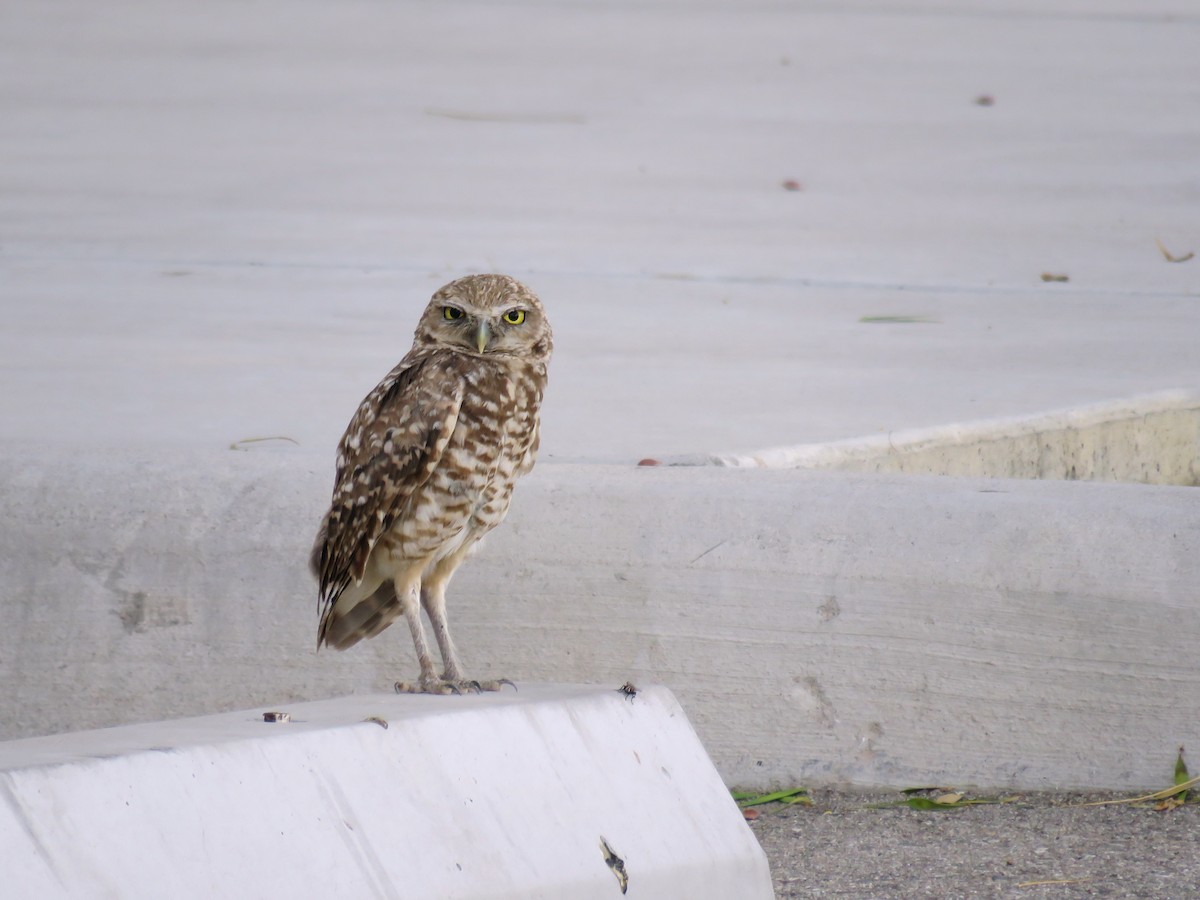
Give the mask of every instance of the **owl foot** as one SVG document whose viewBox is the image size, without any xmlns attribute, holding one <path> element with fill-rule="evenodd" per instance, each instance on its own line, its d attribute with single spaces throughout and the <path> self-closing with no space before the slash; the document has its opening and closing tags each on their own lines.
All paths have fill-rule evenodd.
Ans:
<svg viewBox="0 0 1200 900">
<path fill-rule="evenodd" d="M 395 693 L 418 694 L 422 693 L 443 695 L 490 692 L 500 691 L 503 685 L 508 685 L 517 690 L 515 683 L 508 679 L 502 679 L 486 681 L 468 680 L 448 680 L 432 678 L 420 680 L 416 683 L 397 681 L 394 685 Z"/>
</svg>

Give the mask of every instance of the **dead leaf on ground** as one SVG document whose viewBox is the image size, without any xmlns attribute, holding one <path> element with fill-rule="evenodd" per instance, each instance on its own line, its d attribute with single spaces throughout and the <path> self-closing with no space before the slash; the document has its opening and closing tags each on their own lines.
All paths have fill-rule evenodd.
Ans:
<svg viewBox="0 0 1200 900">
<path fill-rule="evenodd" d="M 1165 246 L 1161 240 L 1156 238 L 1156 243 L 1165 260 L 1172 263 L 1182 263 L 1194 258 L 1195 253 L 1190 251 L 1185 254 L 1177 256 L 1171 253 Z"/>
<path fill-rule="evenodd" d="M 1150 808 L 1160 811 L 1169 811 L 1185 804 L 1188 800 L 1189 790 L 1200 783 L 1200 776 L 1191 776 L 1184 760 L 1184 747 L 1180 746 L 1174 768 L 1174 786 L 1163 790 L 1131 798 L 1083 803 L 1082 806 L 1093 806 L 1127 804 L 1138 804 L 1146 806 L 1148 801 L 1163 801 Z"/>
<path fill-rule="evenodd" d="M 234 442 L 229 446 L 229 450 L 242 451 L 247 451 L 251 448 L 248 445 L 266 442 L 283 441 L 299 446 L 299 442 L 290 437 L 284 436 L 265 436 L 261 437 L 254 437 L 242 439 Z"/>
</svg>

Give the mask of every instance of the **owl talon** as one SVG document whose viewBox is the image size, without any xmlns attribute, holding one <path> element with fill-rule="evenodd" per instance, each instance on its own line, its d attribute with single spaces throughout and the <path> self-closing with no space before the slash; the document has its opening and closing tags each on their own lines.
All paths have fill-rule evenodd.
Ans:
<svg viewBox="0 0 1200 900">
<path fill-rule="evenodd" d="M 495 680 L 491 680 L 483 682 L 477 682 L 480 686 L 482 691 L 493 692 L 497 692 L 501 690 L 504 685 L 511 686 L 515 692 L 519 689 L 513 681 L 506 678 Z"/>
</svg>

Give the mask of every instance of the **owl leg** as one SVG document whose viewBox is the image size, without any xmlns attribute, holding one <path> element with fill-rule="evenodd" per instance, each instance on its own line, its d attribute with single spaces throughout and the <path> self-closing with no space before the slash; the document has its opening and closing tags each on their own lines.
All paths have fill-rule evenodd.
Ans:
<svg viewBox="0 0 1200 900">
<path fill-rule="evenodd" d="M 421 588 L 419 578 L 406 580 L 402 587 L 398 586 L 396 591 L 405 619 L 409 626 L 420 669 L 420 675 L 417 683 L 395 682 L 395 690 L 400 693 L 462 693 L 455 686 L 437 677 L 434 663 L 421 620 Z"/>
<path fill-rule="evenodd" d="M 465 692 L 497 691 L 505 684 L 515 687 L 512 681 L 505 679 L 486 681 L 468 680 L 464 674 L 450 634 L 446 613 L 445 589 L 454 570 L 469 548 L 465 548 L 458 553 L 439 562 L 427 573 L 421 589 L 421 603 L 433 628 L 444 665 L 443 680 Z"/>
<path fill-rule="evenodd" d="M 449 630 L 445 606 L 445 590 L 447 579 L 441 579 L 431 583 L 423 583 L 421 591 L 421 604 L 425 611 L 433 628 L 434 633 L 444 665 L 442 679 L 452 682 L 466 682 Z"/>
</svg>

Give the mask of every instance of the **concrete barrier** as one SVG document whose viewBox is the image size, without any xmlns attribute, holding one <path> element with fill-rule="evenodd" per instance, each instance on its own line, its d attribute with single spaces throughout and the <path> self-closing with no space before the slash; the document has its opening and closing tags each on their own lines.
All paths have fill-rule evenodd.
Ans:
<svg viewBox="0 0 1200 900">
<path fill-rule="evenodd" d="M 841 471 L 988 477 L 1118 481 L 1146 484 L 1200 485 L 1200 393 L 1181 389 L 1024 417 L 1000 419 L 897 432 L 835 442 L 771 448 L 745 455 L 716 455 L 683 457 L 665 462 L 677 464 L 712 464 L 740 467 L 837 469 Z"/>
<path fill-rule="evenodd" d="M 528 682 L 664 683 L 680 697 L 723 778 L 730 784 L 960 784 L 1020 788 L 1144 788 L 1163 784 L 1179 744 L 1200 744 L 1200 721 L 1188 714 L 1200 689 L 1193 653 L 1200 642 L 1200 508 L 1194 488 L 708 468 L 583 467 L 542 464 L 519 487 L 509 520 L 459 573 L 450 591 L 451 622 L 470 674 Z M 327 455 L 294 450 L 183 454 L 136 460 L 121 455 L 23 454 L 14 450 L 0 458 L 0 595 L 6 627 L 0 631 L 0 726 L 11 737 L 382 690 L 415 671 L 409 637 L 396 628 L 345 654 L 315 653 L 316 597 L 304 560 L 333 478 Z"/>
<path fill-rule="evenodd" d="M 644 689 L 632 698 L 593 688 L 539 686 L 518 693 L 450 698 L 366 696 L 287 706 L 291 721 L 267 724 L 261 710 L 0 743 L 0 844 L 5 850 L 5 897 L 45 900 L 56 897 L 189 898 L 237 897 L 588 898 L 769 898 L 774 895 L 765 856 L 671 694 L 663 688 Z"/>
</svg>

